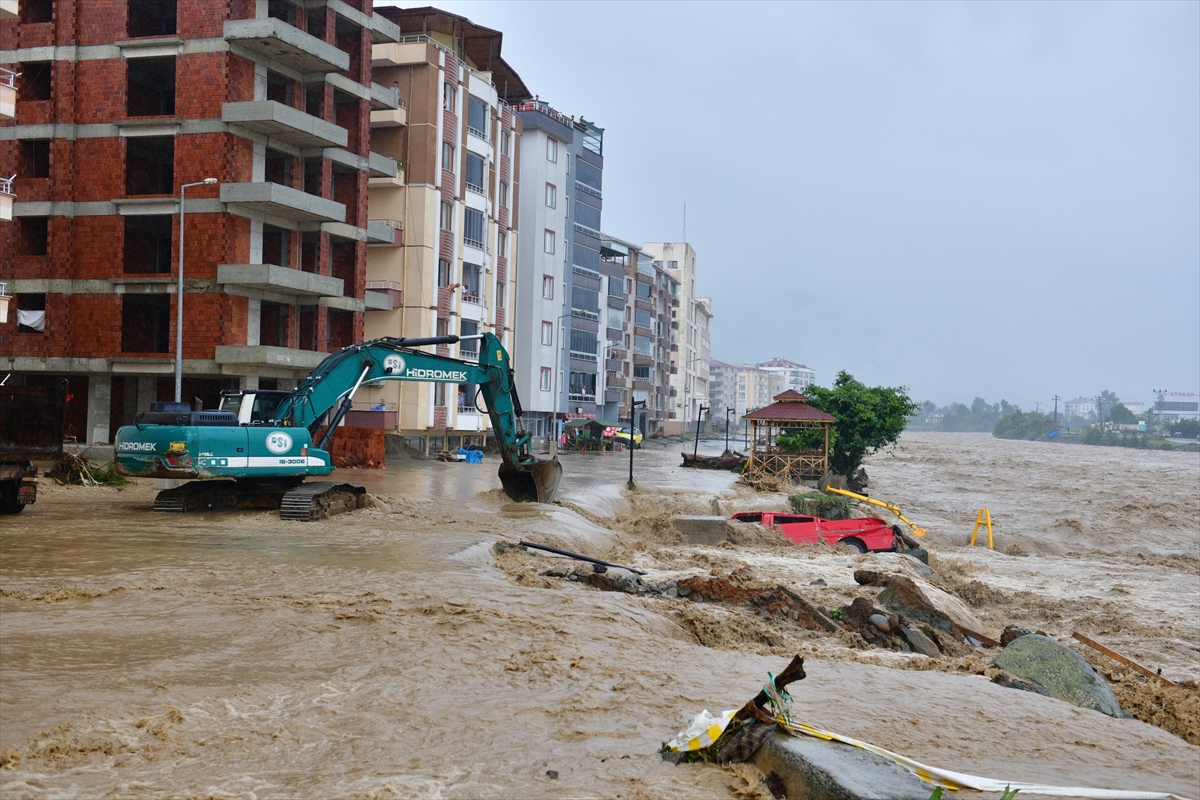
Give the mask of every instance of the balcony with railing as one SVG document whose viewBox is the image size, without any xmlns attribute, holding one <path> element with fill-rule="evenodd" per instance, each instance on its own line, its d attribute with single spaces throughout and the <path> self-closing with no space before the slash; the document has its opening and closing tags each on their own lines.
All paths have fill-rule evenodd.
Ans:
<svg viewBox="0 0 1200 800">
<path fill-rule="evenodd" d="M 574 274 L 598 280 L 602 277 L 599 272 L 577 265 L 573 265 L 572 269 Z"/>
<path fill-rule="evenodd" d="M 582 361 L 597 362 L 598 360 L 597 354 L 593 352 L 579 351 L 572 349 L 570 352 L 570 358 L 576 360 Z"/>
<path fill-rule="evenodd" d="M 469 290 L 465 288 L 463 289 L 462 298 L 463 302 L 475 304 L 481 304 L 481 298 L 478 290 Z"/>
<path fill-rule="evenodd" d="M 598 311 L 572 308 L 571 315 L 574 317 L 591 320 L 599 320 L 599 315 Z"/>
<path fill-rule="evenodd" d="M 407 107 L 405 101 L 395 97 L 397 107 L 370 111 L 370 128 L 375 129 L 381 128 L 404 127 L 407 123 Z"/>
<path fill-rule="evenodd" d="M 354 427 L 388 430 L 394 430 L 397 425 L 397 407 L 395 403 L 390 403 L 367 401 L 354 401 L 347 413 L 345 419 L 345 424 Z"/>
<path fill-rule="evenodd" d="M 572 402 L 580 402 L 595 403 L 597 395 L 593 394 L 571 392 L 568 399 Z"/>
<path fill-rule="evenodd" d="M 546 103 L 536 100 L 530 100 L 512 107 L 514 111 L 521 112 L 532 111 L 541 113 L 568 127 L 573 129 L 575 126 L 575 121 L 570 117 L 554 109 Z"/>
<path fill-rule="evenodd" d="M 13 204 L 15 197 L 12 184 L 16 176 L 15 174 L 8 178 L 0 178 L 0 221 L 11 221 L 13 216 Z"/>
<path fill-rule="evenodd" d="M 459 351 L 459 358 L 466 361 L 478 362 L 479 358 L 478 344 L 475 340 L 471 342 L 460 344 Z M 472 347 L 475 349 L 470 349 Z"/>
<path fill-rule="evenodd" d="M 403 246 L 403 230 L 402 225 L 398 220 L 388 219 L 369 219 L 367 225 L 367 246 Z"/>
<path fill-rule="evenodd" d="M 17 96 L 15 84 L 15 78 L 20 74 L 0 67 L 0 120 L 10 120 L 15 118 L 15 107 Z"/>
</svg>

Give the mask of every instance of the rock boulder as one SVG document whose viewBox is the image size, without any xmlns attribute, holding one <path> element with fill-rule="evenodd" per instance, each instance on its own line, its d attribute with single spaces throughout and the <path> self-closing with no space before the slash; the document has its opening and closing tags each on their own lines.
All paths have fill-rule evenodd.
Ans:
<svg viewBox="0 0 1200 800">
<path fill-rule="evenodd" d="M 1121 709 L 1115 695 L 1105 682 L 1080 655 L 1051 638 L 1036 634 L 1027 634 L 1014 639 L 996 658 L 993 664 L 1011 675 L 1034 684 L 1046 694 L 1084 708 L 1093 709 L 1117 718 L 1126 718 L 1130 716 Z"/>
</svg>

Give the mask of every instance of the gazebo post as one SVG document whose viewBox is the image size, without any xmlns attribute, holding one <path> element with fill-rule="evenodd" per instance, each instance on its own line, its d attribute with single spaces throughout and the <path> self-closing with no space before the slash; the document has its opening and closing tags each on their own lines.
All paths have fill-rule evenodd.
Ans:
<svg viewBox="0 0 1200 800">
<path fill-rule="evenodd" d="M 823 474 L 829 472 L 828 456 L 829 446 L 829 430 L 830 426 L 828 422 L 824 422 L 825 444 L 823 455 Z"/>
</svg>

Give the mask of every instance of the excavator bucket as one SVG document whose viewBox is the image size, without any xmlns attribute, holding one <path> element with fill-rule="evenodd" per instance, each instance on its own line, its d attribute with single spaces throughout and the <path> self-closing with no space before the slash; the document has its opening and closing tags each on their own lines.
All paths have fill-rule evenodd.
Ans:
<svg viewBox="0 0 1200 800">
<path fill-rule="evenodd" d="M 562 474 L 561 464 L 556 457 L 549 460 L 539 460 L 534 463 L 512 467 L 505 465 L 500 466 L 499 477 L 505 494 L 515 502 L 529 502 L 552 503 L 555 497 Z"/>
</svg>

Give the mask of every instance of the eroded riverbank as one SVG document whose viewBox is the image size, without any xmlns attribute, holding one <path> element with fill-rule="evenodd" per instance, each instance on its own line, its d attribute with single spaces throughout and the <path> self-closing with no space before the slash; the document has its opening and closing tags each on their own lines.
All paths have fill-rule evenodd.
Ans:
<svg viewBox="0 0 1200 800">
<path fill-rule="evenodd" d="M 632 507 L 622 490 L 627 462 L 606 456 L 566 456 L 562 507 L 513 506 L 496 490 L 493 466 L 402 463 L 378 473 L 349 473 L 383 501 L 379 506 L 319 524 L 284 523 L 268 512 L 165 517 L 148 511 L 153 490 L 144 484 L 123 491 L 52 488 L 26 514 L 0 522 L 0 782 L 5 796 L 250 796 L 473 797 L 483 796 L 724 797 L 746 787 L 745 772 L 664 764 L 655 751 L 700 709 L 735 708 L 795 651 L 806 656 L 809 677 L 793 691 L 802 719 L 947 768 L 1002 778 L 1196 794 L 1200 749 L 1150 724 L 1111 718 L 1040 696 L 995 686 L 976 674 L 920 669 L 922 656 L 846 648 L 819 636 L 782 636 L 721 607 L 590 590 L 494 560 L 491 543 L 529 538 L 652 570 L 654 575 L 726 574 L 740 566 L 800 589 L 827 607 L 858 592 L 852 570 L 895 556 L 852 556 L 754 541 L 715 548 L 681 546 L 661 522 L 672 509 L 703 509 L 717 496 L 729 510 L 783 501 L 733 488 L 731 475 L 679 470 L 677 448 L 647 448 L 636 455 L 640 492 Z M 990 626 L 1013 620 L 1059 635 L 1080 624 L 1175 679 L 1198 678 L 1196 457 L 1160 452 L 1143 468 L 1056 462 L 1057 452 L 989 450 L 987 442 L 968 436 L 928 434 L 907 439 L 897 458 L 871 460 L 872 491 L 928 526 L 935 559 L 955 566 L 962 584 L 997 593 L 998 602 L 971 607 Z M 1077 515 L 1084 533 L 1096 526 L 1097 536 L 1040 551 L 1033 540 L 1057 525 L 1059 490 L 1028 491 L 1063 466 L 1074 470 L 1079 507 L 1147 503 L 1138 477 L 1145 468 L 1162 504 L 1144 510 L 1145 547 L 1130 550 L 1100 514 Z M 991 506 L 1001 548 L 1014 539 L 1028 556 L 962 549 L 978 504 Z M 1142 627 L 1098 627 L 1106 603 L 1126 611 Z M 1109 471 L 1127 476 L 1115 489 L 1104 484 Z"/>
</svg>

